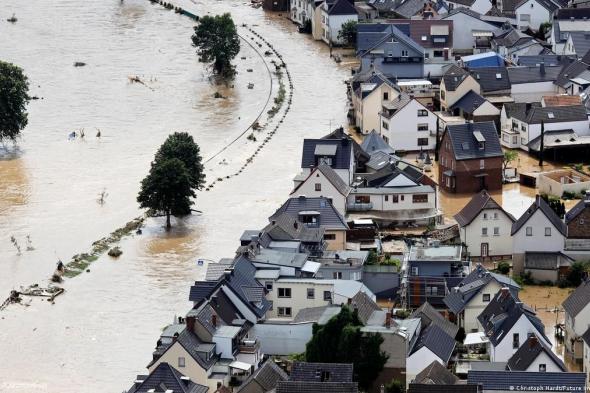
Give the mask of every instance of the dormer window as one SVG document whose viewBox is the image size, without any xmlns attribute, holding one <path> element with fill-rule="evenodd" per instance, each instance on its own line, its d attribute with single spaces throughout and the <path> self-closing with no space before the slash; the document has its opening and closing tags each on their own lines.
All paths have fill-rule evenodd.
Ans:
<svg viewBox="0 0 590 393">
<path fill-rule="evenodd" d="M 396 41 L 395 37 L 392 37 L 388 39 L 387 43 L 397 43 L 397 39 Z"/>
<path fill-rule="evenodd" d="M 330 157 L 320 157 L 318 161 L 318 165 L 323 164 L 330 166 L 332 165 L 332 158 Z"/>
</svg>

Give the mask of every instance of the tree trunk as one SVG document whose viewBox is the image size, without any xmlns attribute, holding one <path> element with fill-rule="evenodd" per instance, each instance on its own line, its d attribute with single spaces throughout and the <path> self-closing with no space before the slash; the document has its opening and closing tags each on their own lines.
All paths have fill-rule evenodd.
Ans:
<svg viewBox="0 0 590 393">
<path fill-rule="evenodd" d="M 170 230 L 171 226 L 171 215 L 169 209 L 166 213 L 166 229 L 169 230 Z"/>
</svg>

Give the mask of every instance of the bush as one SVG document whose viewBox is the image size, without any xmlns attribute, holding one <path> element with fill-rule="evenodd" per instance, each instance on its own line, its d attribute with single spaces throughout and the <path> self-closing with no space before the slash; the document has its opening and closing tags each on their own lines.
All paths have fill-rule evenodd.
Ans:
<svg viewBox="0 0 590 393">
<path fill-rule="evenodd" d="M 510 263 L 506 262 L 500 262 L 497 266 L 497 271 L 500 273 L 504 275 L 508 275 L 510 271 L 511 265 L 510 267 Z"/>
<path fill-rule="evenodd" d="M 408 310 L 396 310 L 395 314 L 395 318 L 396 317 L 400 319 L 405 319 L 409 317 L 410 313 Z"/>
<path fill-rule="evenodd" d="M 566 200 L 570 200 L 575 198 L 576 197 L 575 193 L 567 191 L 564 191 L 562 195 L 562 199 Z"/>
<path fill-rule="evenodd" d="M 385 385 L 385 393 L 404 393 L 406 392 L 405 385 L 402 381 L 395 379 L 393 379 L 393 380 Z"/>
</svg>

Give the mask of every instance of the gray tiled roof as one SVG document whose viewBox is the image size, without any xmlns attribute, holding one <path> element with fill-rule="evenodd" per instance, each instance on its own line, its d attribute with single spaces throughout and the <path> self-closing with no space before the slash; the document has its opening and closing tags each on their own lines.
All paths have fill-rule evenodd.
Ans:
<svg viewBox="0 0 590 393">
<path fill-rule="evenodd" d="M 370 160 L 365 164 L 368 167 L 377 171 L 387 167 L 390 167 L 392 162 L 399 160 L 399 157 L 387 153 L 382 151 L 378 151 L 370 155 L 371 156 Z"/>
<path fill-rule="evenodd" d="M 516 219 L 509 213 L 504 210 L 489 194 L 486 190 L 481 190 L 478 194 L 474 195 L 470 201 L 466 204 L 462 210 L 457 213 L 454 217 L 458 224 L 462 227 L 469 225 L 477 216 L 482 210 L 495 209 L 501 210 L 513 223 Z"/>
<path fill-rule="evenodd" d="M 488 93 L 498 91 L 509 90 L 511 89 L 511 85 L 508 73 L 506 67 L 481 67 L 471 70 L 471 74 L 479 84 L 484 93 Z"/>
<path fill-rule="evenodd" d="M 452 110 L 457 109 L 461 109 L 464 113 L 471 114 L 484 103 L 487 101 L 487 100 L 472 90 L 471 90 L 462 97 L 449 108 Z"/>
<path fill-rule="evenodd" d="M 292 381 L 315 382 L 321 382 L 321 377 L 317 371 L 329 373 L 330 377 L 330 382 L 352 382 L 353 378 L 353 364 L 349 363 L 329 363 L 307 362 L 299 362 L 297 361 L 293 363 L 290 379 Z"/>
<path fill-rule="evenodd" d="M 361 144 L 361 148 L 370 155 L 375 152 L 380 151 L 387 153 L 394 153 L 393 149 L 383 138 L 379 133 L 373 130 L 366 136 Z"/>
<path fill-rule="evenodd" d="M 513 235 L 519 231 L 522 227 L 534 214 L 538 210 L 540 210 L 560 233 L 565 236 L 567 235 L 567 226 L 557 215 L 541 197 L 540 195 L 536 195 L 535 201 L 533 203 L 522 215 L 517 221 L 513 223 L 511 231 L 511 235 Z"/>
<path fill-rule="evenodd" d="M 419 384 L 442 385 L 452 385 L 456 384 L 460 379 L 453 374 L 445 367 L 435 360 L 423 370 L 419 373 L 416 376 L 413 383 Z"/>
<path fill-rule="evenodd" d="M 590 346 L 590 326 L 582 336 L 583 341 L 587 344 L 586 345 Z"/>
<path fill-rule="evenodd" d="M 354 4 L 347 0 L 337 0 L 329 5 L 327 11 L 329 15 L 356 15 L 358 14 L 354 5 Z"/>
<path fill-rule="evenodd" d="M 458 160 L 487 158 L 494 157 L 502 157 L 503 155 L 495 125 L 492 121 L 483 122 L 448 125 L 445 133 L 449 136 L 453 149 L 455 158 Z M 485 145 L 484 149 L 480 149 L 474 135 L 475 131 L 479 131 L 485 139 Z"/>
<path fill-rule="evenodd" d="M 469 74 L 466 70 L 454 64 L 453 63 L 446 71 L 443 76 L 443 78 L 445 85 L 445 89 L 448 91 L 454 91 L 463 81 Z"/>
<path fill-rule="evenodd" d="M 429 4 L 432 1 L 428 0 L 405 0 L 402 4 L 395 8 L 395 13 L 400 16 L 408 19 L 417 14 L 423 9 L 425 5 Z"/>
<path fill-rule="evenodd" d="M 451 337 L 456 337 L 459 327 L 453 323 L 447 320 L 433 307 L 427 302 L 426 302 L 413 312 L 410 316 L 410 318 L 420 318 L 422 322 L 422 326 L 427 326 L 431 324 L 435 324 Z"/>
<path fill-rule="evenodd" d="M 214 355 L 207 359 L 206 355 L 210 350 L 213 344 L 205 343 L 194 333 L 185 328 L 178 336 L 175 342 L 167 344 L 162 344 L 161 346 L 157 347 L 154 353 L 154 358 L 152 364 L 172 347 L 177 343 L 184 348 L 187 353 L 205 370 L 208 370 L 216 362 L 218 357 Z"/>
<path fill-rule="evenodd" d="M 244 391 L 253 391 L 248 388 L 252 384 L 258 385 L 265 392 L 271 391 L 276 388 L 279 382 L 287 380 L 288 376 L 272 359 L 268 359 L 265 363 L 258 368 L 238 389 L 237 393 Z"/>
<path fill-rule="evenodd" d="M 573 105 L 571 106 L 538 107 L 533 107 L 529 112 L 526 119 L 522 120 L 528 124 L 540 124 L 542 120 L 545 123 L 573 122 L 580 121 L 587 121 L 588 119 L 584 105 Z M 551 112 L 554 115 L 550 115 Z"/>
<path fill-rule="evenodd" d="M 543 352 L 552 359 L 556 366 L 560 368 L 564 372 L 568 371 L 563 361 L 557 357 L 555 353 L 535 335 L 533 336 L 529 336 L 527 339 L 513 355 L 508 361 L 507 365 L 507 369 L 513 371 L 526 371 L 529 367 L 537 358 Z M 537 371 L 536 369 L 531 371 Z"/>
<path fill-rule="evenodd" d="M 547 66 L 556 66 L 558 65 L 562 67 L 566 64 L 570 64 L 569 63 L 567 56 L 558 55 L 554 54 L 545 54 L 541 55 L 526 55 L 518 57 L 518 64 L 522 66 L 537 66 L 543 63 Z"/>
<path fill-rule="evenodd" d="M 219 285 L 219 281 L 196 281 L 194 285 L 190 287 L 189 300 L 197 303 L 203 300 L 209 296 L 217 287 Z"/>
<path fill-rule="evenodd" d="M 477 385 L 471 384 L 445 385 L 420 384 L 410 383 L 407 393 L 480 393 L 481 391 Z"/>
<path fill-rule="evenodd" d="M 586 280 L 581 283 L 579 287 L 574 290 L 562 304 L 566 312 L 572 317 L 576 317 L 590 302 L 590 280 Z"/>
<path fill-rule="evenodd" d="M 181 373 L 167 363 L 165 362 L 159 364 L 153 372 L 147 376 L 138 376 L 137 381 L 142 381 L 141 383 L 137 382 L 126 393 L 144 393 L 151 392 L 162 393 L 166 392 L 183 393 L 205 393 L 209 390 L 207 386 L 200 385 L 188 379 Z"/>
<path fill-rule="evenodd" d="M 233 259 L 229 258 L 225 258 L 216 263 L 207 263 L 207 269 L 205 279 L 207 281 L 216 281 L 220 279 L 226 269 L 230 267 L 233 263 Z M 252 231 L 258 235 L 259 231 Z"/>
<path fill-rule="evenodd" d="M 368 155 L 362 151 L 359 144 L 353 139 L 344 131 L 343 127 L 339 127 L 329 134 L 322 137 L 321 139 L 341 139 L 346 138 L 352 143 L 353 147 L 353 152 L 354 156 L 357 161 L 363 162 L 369 159 Z"/>
<path fill-rule="evenodd" d="M 258 288 L 263 291 L 263 287 L 255 278 L 256 269 L 251 262 L 243 256 L 239 256 L 236 260 L 231 274 L 225 275 L 224 280 L 232 290 L 259 318 L 263 317 L 272 304 L 263 296 L 255 295 L 254 288 Z"/>
<path fill-rule="evenodd" d="M 410 37 L 409 25 L 395 25 L 391 23 L 362 23 L 357 25 L 357 52 L 360 58 L 361 57 L 367 54 L 372 50 L 378 48 L 390 38 L 395 37 L 399 42 L 408 46 L 420 53 L 424 53 L 424 48 L 416 42 Z"/>
<path fill-rule="evenodd" d="M 332 158 L 332 163 L 331 167 L 335 169 L 349 169 L 352 159 L 352 151 L 350 139 L 342 138 L 344 139 L 305 139 L 303 144 L 301 168 L 308 168 L 318 166 L 319 162 L 316 158 L 315 152 L 318 145 L 327 145 L 336 146 L 336 154 Z"/>
<path fill-rule="evenodd" d="M 426 347 L 444 362 L 448 362 L 452 354 L 456 344 L 455 338 L 448 335 L 445 331 L 435 324 L 430 324 L 430 325 L 422 329 L 419 336 L 410 352 L 411 355 L 420 349 Z"/>
<path fill-rule="evenodd" d="M 285 213 L 289 214 L 292 218 L 297 218 L 300 212 L 309 211 L 316 211 L 320 213 L 319 220 L 319 225 L 325 229 L 346 230 L 348 227 L 344 219 L 340 214 L 333 206 L 327 198 L 319 197 L 308 198 L 303 196 L 300 196 L 295 198 L 290 198 L 268 219 L 272 220 L 279 215 Z"/>
<path fill-rule="evenodd" d="M 586 198 L 579 201 L 567 212 L 565 216 L 565 220 L 566 224 L 568 224 L 573 220 L 588 207 L 590 207 L 590 201 L 589 197 L 586 197 Z"/>
<path fill-rule="evenodd" d="M 563 66 L 557 65 L 559 66 L 544 66 L 544 73 L 541 66 L 532 66 L 510 67 L 507 69 L 511 84 L 515 84 L 532 83 L 549 81 L 554 82 L 557 78 Z"/>
<path fill-rule="evenodd" d="M 263 230 L 263 240 L 268 237 L 272 240 L 283 241 L 298 240 L 304 242 L 321 242 L 324 235 L 324 228 L 311 228 L 306 226 L 299 222 L 297 217 L 287 212 L 282 212 L 280 213 L 276 213 L 270 218 L 270 222 Z"/>
<path fill-rule="evenodd" d="M 581 55 L 585 55 L 590 49 L 590 33 L 585 31 L 573 31 L 569 32 L 576 54 Z"/>
<path fill-rule="evenodd" d="M 294 381 L 280 381 L 277 388 L 276 393 L 358 393 L 358 384 L 355 382 L 316 382 Z"/>
<path fill-rule="evenodd" d="M 365 292 L 360 291 L 352 297 L 351 302 L 351 307 L 357 310 L 360 321 L 365 325 L 371 316 L 375 311 L 380 311 L 381 309 L 378 304 L 369 297 Z"/>
<path fill-rule="evenodd" d="M 531 372 L 509 371 L 476 371 L 470 370 L 467 379 L 468 384 L 482 384 L 485 392 L 494 391 L 509 391 L 514 390 L 514 387 L 530 387 L 531 390 L 542 392 L 553 391 L 560 391 L 565 393 L 585 391 L 585 383 L 586 377 L 584 373 L 570 372 Z M 564 386 L 572 389 L 563 390 Z"/>
<path fill-rule="evenodd" d="M 584 59 L 580 59 L 582 60 L 577 60 L 570 64 L 565 66 L 562 70 L 557 79 L 555 83 L 559 86 L 565 88 L 570 87 L 571 83 L 570 79 L 574 79 L 583 72 L 590 69 L 590 64 Z"/>
</svg>

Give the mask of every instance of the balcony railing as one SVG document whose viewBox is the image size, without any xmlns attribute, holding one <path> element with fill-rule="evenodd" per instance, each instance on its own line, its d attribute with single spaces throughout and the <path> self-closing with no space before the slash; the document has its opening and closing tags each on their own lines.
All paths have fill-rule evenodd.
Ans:
<svg viewBox="0 0 590 393">
<path fill-rule="evenodd" d="M 348 203 L 347 206 L 347 210 L 350 211 L 368 211 L 373 209 L 373 205 L 372 201 L 367 203 Z"/>
<path fill-rule="evenodd" d="M 251 354 L 259 352 L 260 348 L 260 344 L 258 340 L 246 340 L 241 343 L 240 344 L 238 348 L 240 353 L 251 353 Z"/>
</svg>

